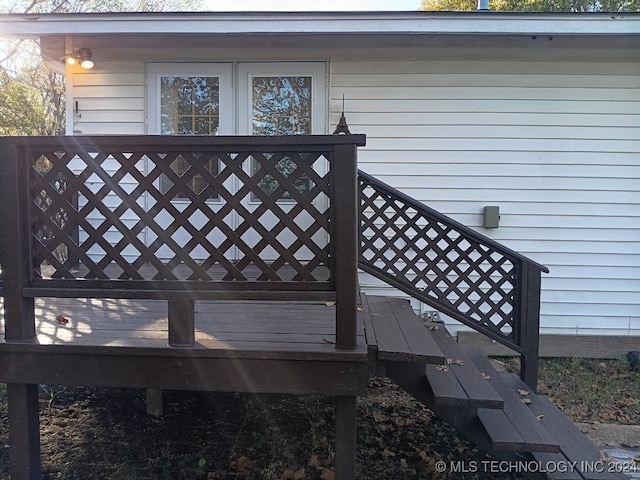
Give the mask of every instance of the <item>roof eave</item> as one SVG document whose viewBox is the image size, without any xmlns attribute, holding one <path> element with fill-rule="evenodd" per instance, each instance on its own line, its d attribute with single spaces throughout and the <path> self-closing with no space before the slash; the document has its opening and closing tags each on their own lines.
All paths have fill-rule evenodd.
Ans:
<svg viewBox="0 0 640 480">
<path fill-rule="evenodd" d="M 640 35 L 640 14 L 632 13 L 585 14 L 482 12 L 231 12 L 190 12 L 183 13 L 59 14 L 31 15 L 0 15 L 0 36 L 35 37 L 55 35 L 136 34 L 150 35 L 209 34 L 246 34 L 250 35 L 271 34 L 371 34 L 390 35 L 396 34 L 521 35 Z"/>
</svg>

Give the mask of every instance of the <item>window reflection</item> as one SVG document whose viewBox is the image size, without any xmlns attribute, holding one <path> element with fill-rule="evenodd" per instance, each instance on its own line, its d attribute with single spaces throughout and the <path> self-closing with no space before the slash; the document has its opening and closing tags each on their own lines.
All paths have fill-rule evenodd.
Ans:
<svg viewBox="0 0 640 480">
<path fill-rule="evenodd" d="M 312 88 L 312 76 L 257 76 L 252 78 L 252 134 L 257 135 L 307 135 L 311 133 L 311 126 L 312 104 L 311 100 Z M 288 177 L 298 168 L 291 158 L 285 157 L 276 163 L 276 168 L 282 173 L 284 177 Z M 259 183 L 262 190 L 270 196 L 279 186 L 279 182 L 271 175 L 266 175 Z M 307 175 L 303 175 L 294 182 L 295 188 L 302 193 L 308 192 L 311 187 L 311 182 Z M 285 192 L 279 199 L 292 199 L 291 195 Z M 261 167 L 254 161 L 253 170 L 255 174 Z"/>
<path fill-rule="evenodd" d="M 219 127 L 219 114 L 220 100 L 219 85 L 220 79 L 216 77 L 186 77 L 164 76 L 160 80 L 161 122 L 161 134 L 166 135 L 217 135 Z M 201 175 L 196 174 L 185 184 L 197 194 L 202 193 L 208 184 Z M 171 168 L 175 171 L 178 176 L 182 176 L 192 167 L 185 159 L 179 158 L 171 164 Z M 208 160 L 204 167 L 216 176 L 219 168 L 218 162 Z M 166 193 L 173 184 L 170 180 L 163 175 L 161 181 L 162 192 Z M 186 192 L 179 192 L 175 198 L 187 198 Z M 205 197 L 215 199 L 219 196 L 209 192 Z"/>
</svg>

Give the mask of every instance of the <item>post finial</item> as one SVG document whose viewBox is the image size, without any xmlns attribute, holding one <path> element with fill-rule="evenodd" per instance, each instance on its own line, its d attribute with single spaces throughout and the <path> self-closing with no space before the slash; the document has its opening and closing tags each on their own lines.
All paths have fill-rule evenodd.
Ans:
<svg viewBox="0 0 640 480">
<path fill-rule="evenodd" d="M 340 119 L 336 128 L 334 132 L 333 133 L 334 135 L 341 134 L 350 134 L 350 133 L 344 112 L 344 95 L 343 93 L 342 106 L 342 110 Z"/>
</svg>

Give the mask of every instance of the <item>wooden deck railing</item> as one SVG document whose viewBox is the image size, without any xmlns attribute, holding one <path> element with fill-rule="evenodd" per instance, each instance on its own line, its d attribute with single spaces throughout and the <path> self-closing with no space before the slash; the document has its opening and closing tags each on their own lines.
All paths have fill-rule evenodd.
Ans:
<svg viewBox="0 0 640 480">
<path fill-rule="evenodd" d="M 534 388 L 537 381 L 541 272 L 548 272 L 547 268 L 436 211 L 360 170 L 358 175 L 360 188 L 360 245 L 359 266 L 363 270 L 521 354 L 521 375 L 524 381 Z"/>
<path fill-rule="evenodd" d="M 357 212 L 356 147 L 365 143 L 363 135 L 339 136 L 253 137 L 176 137 L 154 136 L 57 137 L 7 137 L 0 139 L 0 201 L 2 292 L 5 298 L 5 336 L 8 341 L 34 337 L 33 299 L 37 297 L 152 298 L 169 300 L 169 342 L 175 346 L 193 343 L 193 300 L 198 299 L 336 299 L 336 348 L 354 348 L 356 339 Z"/>
</svg>

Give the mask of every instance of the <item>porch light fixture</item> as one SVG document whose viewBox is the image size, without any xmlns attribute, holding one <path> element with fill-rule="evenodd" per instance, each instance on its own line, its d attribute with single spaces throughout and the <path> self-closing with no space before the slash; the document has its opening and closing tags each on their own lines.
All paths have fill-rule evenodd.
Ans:
<svg viewBox="0 0 640 480">
<path fill-rule="evenodd" d="M 90 49 L 86 48 L 75 49 L 72 54 L 65 55 L 65 60 L 68 65 L 75 65 L 77 62 L 83 69 L 91 69 L 95 66 L 91 58 L 91 53 Z"/>
</svg>

